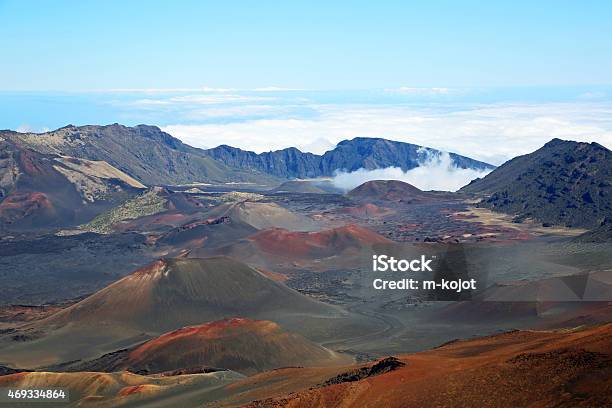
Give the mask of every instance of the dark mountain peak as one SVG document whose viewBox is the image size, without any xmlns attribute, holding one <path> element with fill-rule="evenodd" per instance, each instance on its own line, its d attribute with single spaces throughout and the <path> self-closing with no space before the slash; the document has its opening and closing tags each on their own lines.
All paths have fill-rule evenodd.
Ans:
<svg viewBox="0 0 612 408">
<path fill-rule="evenodd" d="M 586 150 L 593 149 L 594 151 L 598 151 L 603 150 L 607 151 L 608 149 L 602 145 L 596 142 L 582 142 L 566 140 L 561 139 L 557 138 L 553 138 L 542 147 L 543 150 L 548 149 L 577 149 Z"/>
<path fill-rule="evenodd" d="M 535 152 L 517 157 L 505 163 L 482 179 L 474 181 L 460 191 L 485 195 L 487 199 L 481 204 L 495 210 L 516 215 L 518 221 L 529 218 L 534 219 L 550 224 L 592 228 L 604 217 L 612 215 L 612 151 L 596 143 L 588 143 L 553 139 Z"/>
<path fill-rule="evenodd" d="M 402 144 L 414 146 L 418 146 L 411 143 L 396 141 L 383 138 L 369 137 L 356 137 L 352 139 L 347 139 L 342 141 L 338 143 L 338 146 L 343 145 L 371 145 L 382 144 L 380 145 L 389 144 Z"/>
<path fill-rule="evenodd" d="M 83 139 L 105 137 L 116 137 L 120 135 L 123 139 L 130 138 L 141 137 L 161 143 L 175 150 L 192 152 L 197 149 L 184 144 L 178 139 L 163 131 L 158 126 L 146 125 L 142 124 L 132 127 L 116 123 L 105 125 L 86 125 L 80 126 L 68 125 L 55 131 L 48 132 L 43 135 L 53 135 L 64 134 L 65 136 Z"/>
<path fill-rule="evenodd" d="M 139 125 L 132 129 L 134 129 L 141 135 L 146 138 L 158 141 L 176 150 L 191 151 L 195 149 L 190 146 L 185 145 L 183 142 L 167 133 L 162 131 L 161 129 L 155 126 Z M 124 129 L 130 129 L 129 127 Z"/>
<path fill-rule="evenodd" d="M 243 150 L 242 149 L 227 145 L 228 144 L 223 144 L 213 148 L 215 149 L 227 151 L 237 152 L 254 153 L 254 152 L 247 151 Z M 208 150 L 212 150 L 214 149 L 210 149 Z"/>
<path fill-rule="evenodd" d="M 415 150 L 423 149 L 423 147 L 415 144 L 390 140 L 382 138 L 360 137 L 354 137 L 356 138 L 344 140 L 338 143 L 334 150 L 354 149 L 362 151 L 371 151 L 385 149 L 392 149 L 400 147 L 407 147 Z"/>
<path fill-rule="evenodd" d="M 278 151 L 282 151 L 290 153 L 299 154 L 299 153 L 308 154 L 303 152 L 302 152 L 298 149 L 295 147 L 290 147 L 283 149 L 282 149 Z"/>
<path fill-rule="evenodd" d="M 564 140 L 557 138 L 553 138 L 542 147 L 545 148 L 555 148 L 563 145 L 566 144 L 576 143 L 577 142 L 573 142 Z"/>
<path fill-rule="evenodd" d="M 343 140 L 337 144 L 337 146 L 352 145 L 360 144 L 363 145 L 370 145 L 374 144 L 378 142 L 388 142 L 388 140 L 382 138 L 362 137 L 356 137 L 352 139 L 347 139 Z"/>
<path fill-rule="evenodd" d="M 208 155 L 231 166 L 249 170 L 255 170 L 285 178 L 309 178 L 325 176 L 333 176 L 338 170 L 353 171 L 363 168 L 368 169 L 375 169 L 391 167 L 399 167 L 405 171 L 418 167 L 429 154 L 441 155 L 441 151 L 408 143 L 387 140 L 382 138 L 358 137 L 352 139 L 339 142 L 335 148 L 320 155 L 304 152 L 294 147 L 259 154 L 223 145 L 203 152 Z M 456 166 L 461 168 L 486 169 L 491 169 L 495 167 L 451 152 L 451 159 Z"/>
<path fill-rule="evenodd" d="M 152 125 L 143 124 L 139 124 L 134 127 L 135 128 L 144 131 L 157 132 L 164 133 L 158 126 Z"/>
</svg>

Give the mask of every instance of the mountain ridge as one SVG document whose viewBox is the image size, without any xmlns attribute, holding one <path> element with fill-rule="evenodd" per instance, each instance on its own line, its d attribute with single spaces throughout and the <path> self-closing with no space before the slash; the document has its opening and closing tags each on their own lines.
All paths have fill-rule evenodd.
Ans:
<svg viewBox="0 0 612 408">
<path fill-rule="evenodd" d="M 128 127 L 117 123 L 109 125 L 89 125 L 79 126 L 69 125 L 52 131 L 41 133 L 22 133 L 11 131 L 0 131 L 0 138 L 7 138 L 24 147 L 45 154 L 53 154 L 91 160 L 103 160 L 146 185 L 173 185 L 192 182 L 206 181 L 219 182 L 255 182 L 278 181 L 262 173 L 245 172 L 238 169 L 230 168 L 223 163 L 201 153 L 200 149 L 188 145 L 155 126 L 143 125 Z"/>
<path fill-rule="evenodd" d="M 43 154 L 64 155 L 83 159 L 104 161 L 147 185 L 173 185 L 194 182 L 232 182 L 279 183 L 284 180 L 333 176 L 337 170 L 354 171 L 363 168 L 368 170 L 391 167 L 399 167 L 405 171 L 415 168 L 430 159 L 440 157 L 442 151 L 414 144 L 378 138 L 359 137 L 339 142 L 335 148 L 320 155 L 302 151 L 293 147 L 258 154 L 224 144 L 210 149 L 192 147 L 155 126 L 141 124 L 131 127 L 115 123 L 108 125 L 86 125 L 80 126 L 68 125 L 55 130 L 41 133 L 21 133 L 10 130 L 0 130 L 0 138 L 7 138 L 25 147 Z M 460 168 L 471 168 L 480 170 L 493 169 L 492 165 L 453 153 L 449 154 L 454 165 Z"/>
<path fill-rule="evenodd" d="M 404 172 L 417 167 L 422 163 L 432 158 L 436 158 L 446 152 L 414 144 L 379 138 L 357 137 L 352 139 L 339 142 L 334 149 L 329 150 L 321 155 L 301 151 L 294 147 L 269 152 L 257 153 L 226 145 L 221 145 L 214 148 L 203 150 L 204 154 L 214 158 L 241 168 L 262 171 L 275 176 L 287 178 L 309 178 L 333 176 L 338 169 L 351 172 L 362 168 L 369 170 L 391 167 L 400 167 Z M 448 153 L 454 165 L 460 168 L 470 168 L 480 170 L 492 170 L 496 166 L 453 153 Z"/>
<path fill-rule="evenodd" d="M 612 214 L 612 151 L 597 143 L 566 141 L 555 138 L 534 152 L 513 158 L 499 167 L 483 178 L 475 180 L 459 191 L 480 195 L 484 198 L 479 205 L 498 211 L 516 215 L 517 222 L 531 218 L 547 224 L 592 228 L 598 227 L 603 220 Z"/>
</svg>

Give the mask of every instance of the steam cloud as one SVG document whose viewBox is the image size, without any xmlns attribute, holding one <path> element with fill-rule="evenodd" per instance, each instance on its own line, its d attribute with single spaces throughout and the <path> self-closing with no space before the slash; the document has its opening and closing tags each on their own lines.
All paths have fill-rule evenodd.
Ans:
<svg viewBox="0 0 612 408">
<path fill-rule="evenodd" d="M 368 181 L 375 180 L 398 180 L 409 183 L 422 190 L 456 191 L 476 178 L 483 177 L 488 174 L 490 170 L 463 169 L 455 166 L 449 154 L 445 152 L 438 155 L 427 152 L 426 159 L 420 162 L 418 167 L 405 172 L 399 167 L 390 167 L 382 169 L 367 170 L 362 168 L 352 172 L 338 172 L 332 180 L 333 185 L 338 188 L 348 191 Z"/>
</svg>

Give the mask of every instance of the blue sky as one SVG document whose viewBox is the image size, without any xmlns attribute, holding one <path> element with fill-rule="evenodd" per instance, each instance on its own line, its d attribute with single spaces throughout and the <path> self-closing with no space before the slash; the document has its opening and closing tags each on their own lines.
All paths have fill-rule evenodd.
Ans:
<svg viewBox="0 0 612 408">
<path fill-rule="evenodd" d="M 608 1 L 216 1 L 0 1 L 0 48 L 3 54 L 0 69 L 0 90 L 56 90 L 65 91 L 124 88 L 228 87 L 249 88 L 270 86 L 315 89 L 364 89 L 409 86 L 427 87 L 576 85 L 612 83 L 612 3 Z"/>
<path fill-rule="evenodd" d="M 359 136 L 389 138 L 453 151 L 498 164 L 509 158 L 535 149 L 553 137 L 599 142 L 612 148 L 612 1 L 222 1 L 0 1 L 0 127 L 38 132 L 67 125 L 120 123 L 128 125 L 143 123 L 156 125 L 194 146 L 211 147 L 224 143 L 260 152 L 290 146 L 321 153 L 339 141 Z"/>
</svg>

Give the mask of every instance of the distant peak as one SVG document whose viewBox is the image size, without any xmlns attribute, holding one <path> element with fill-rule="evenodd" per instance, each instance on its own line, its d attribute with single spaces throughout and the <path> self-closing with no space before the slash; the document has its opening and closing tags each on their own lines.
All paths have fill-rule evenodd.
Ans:
<svg viewBox="0 0 612 408">
<path fill-rule="evenodd" d="M 135 128 L 142 129 L 154 130 L 162 132 L 160 131 L 162 131 L 158 126 L 152 125 L 143 124 L 139 124 L 135 126 Z"/>
<path fill-rule="evenodd" d="M 573 142 L 566 141 L 558 138 L 554 138 L 548 142 L 543 146 L 547 147 L 551 147 L 560 145 Z"/>
<path fill-rule="evenodd" d="M 386 141 L 388 140 L 382 138 L 362 137 L 356 137 L 352 139 L 345 139 L 338 143 L 338 146 L 342 145 L 358 143 L 373 143 L 381 141 Z"/>
<path fill-rule="evenodd" d="M 548 142 L 544 146 L 544 148 L 556 148 L 564 146 L 577 146 L 584 147 L 588 146 L 595 149 L 602 150 L 608 150 L 607 148 L 596 142 L 581 142 L 577 141 L 565 140 L 557 138 L 554 138 Z"/>
</svg>

